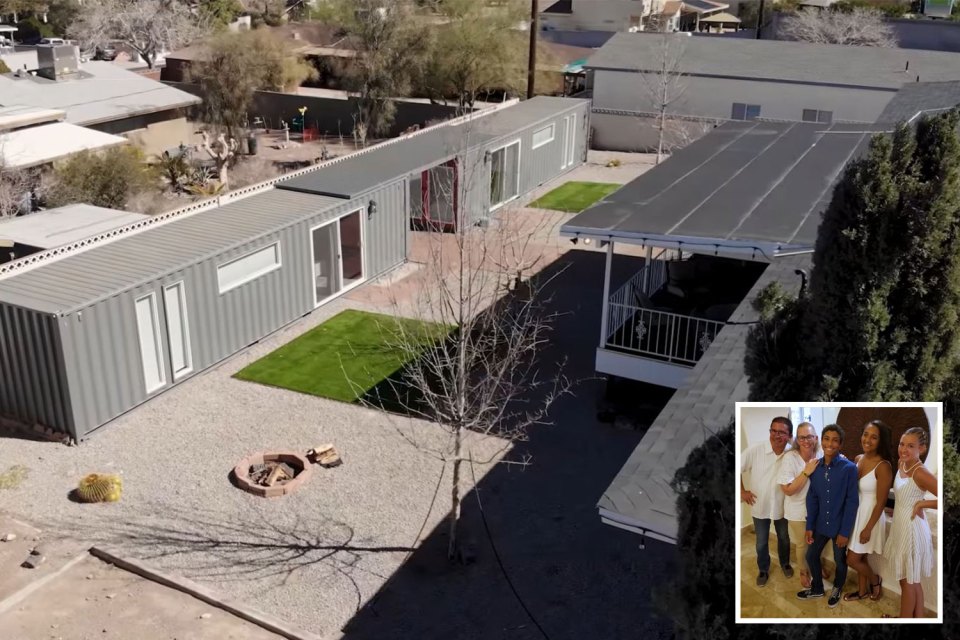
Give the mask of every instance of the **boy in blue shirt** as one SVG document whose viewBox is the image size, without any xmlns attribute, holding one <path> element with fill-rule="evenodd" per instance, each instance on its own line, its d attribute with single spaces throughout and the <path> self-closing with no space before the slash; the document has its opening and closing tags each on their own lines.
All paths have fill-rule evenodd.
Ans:
<svg viewBox="0 0 960 640">
<path fill-rule="evenodd" d="M 817 467 L 809 476 L 809 488 L 806 499 L 807 515 L 805 536 L 809 546 L 806 557 L 812 578 L 812 588 L 797 593 L 797 597 L 804 600 L 823 597 L 824 590 L 820 558 L 822 550 L 828 541 L 832 541 L 836 566 L 836 577 L 828 603 L 829 608 L 836 607 L 840 600 L 847 572 L 846 549 L 854 525 L 859 503 L 859 480 L 857 466 L 839 453 L 844 435 L 839 425 L 831 424 L 824 428 L 821 434 L 821 444 L 824 455 Z"/>
</svg>

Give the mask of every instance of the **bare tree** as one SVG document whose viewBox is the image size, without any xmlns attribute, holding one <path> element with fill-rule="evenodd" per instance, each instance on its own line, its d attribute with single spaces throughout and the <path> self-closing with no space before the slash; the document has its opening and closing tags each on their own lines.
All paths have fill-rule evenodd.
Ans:
<svg viewBox="0 0 960 640">
<path fill-rule="evenodd" d="M 80 41 L 82 48 L 90 49 L 109 40 L 116 40 L 124 42 L 140 55 L 151 70 L 159 54 L 181 47 L 189 43 L 206 31 L 200 13 L 195 14 L 185 3 L 172 0 L 99 0 L 84 3 L 76 21 L 68 30 L 69 34 Z"/>
<path fill-rule="evenodd" d="M 393 314 L 397 320 L 383 328 L 390 344 L 405 355 L 405 369 L 363 400 L 368 405 L 407 414 L 412 420 L 399 419 L 395 424 L 402 437 L 418 449 L 451 465 L 448 557 L 459 558 L 463 463 L 530 464 L 529 458 L 504 462 L 500 455 L 514 443 L 526 439 L 530 427 L 548 422 L 548 411 L 560 396 L 570 391 L 572 383 L 563 376 L 563 362 L 549 361 L 543 352 L 548 343 L 554 316 L 546 310 L 545 288 L 554 277 L 541 273 L 551 256 L 544 247 L 555 237 L 555 226 L 529 215 L 511 215 L 509 208 L 501 208 L 488 226 L 475 226 L 469 218 L 475 211 L 461 211 L 456 230 L 451 233 L 421 232 L 417 240 L 427 247 L 418 276 L 419 288 L 412 300 L 393 299 Z M 441 190 L 438 198 L 431 197 L 431 207 L 449 207 L 464 200 L 469 176 L 460 181 L 433 179 L 429 188 Z M 495 190 L 510 181 L 504 164 L 492 157 L 477 172 L 482 188 Z M 442 439 L 417 427 L 417 419 L 431 421 L 443 429 Z"/>
<path fill-rule="evenodd" d="M 218 180 L 221 189 L 225 190 L 229 188 L 228 175 L 228 168 L 229 164 L 235 156 L 239 146 L 238 141 L 234 138 L 227 138 L 225 133 L 220 133 L 215 140 L 211 140 L 207 131 L 202 131 L 202 147 L 204 150 L 215 163 Z"/>
<path fill-rule="evenodd" d="M 884 47 L 895 47 L 899 44 L 894 31 L 885 21 L 882 13 L 876 9 L 856 8 L 850 11 L 804 9 L 782 19 L 777 34 L 778 39 L 790 40 L 824 44 L 837 44 L 855 46 Z"/>
<path fill-rule="evenodd" d="M 685 49 L 684 36 L 677 34 L 656 35 L 660 40 L 655 61 L 656 66 L 650 70 L 643 70 L 639 75 L 643 92 L 653 107 L 654 125 L 657 135 L 656 164 L 660 162 L 673 144 L 672 131 L 676 131 L 680 128 L 672 122 L 670 116 L 671 107 L 682 97 L 686 89 L 686 79 L 682 67 L 682 59 Z"/>
<path fill-rule="evenodd" d="M 31 188 L 33 187 L 34 179 L 29 172 L 22 170 L 5 168 L 0 162 L 0 219 L 18 215 L 30 207 Z"/>
</svg>

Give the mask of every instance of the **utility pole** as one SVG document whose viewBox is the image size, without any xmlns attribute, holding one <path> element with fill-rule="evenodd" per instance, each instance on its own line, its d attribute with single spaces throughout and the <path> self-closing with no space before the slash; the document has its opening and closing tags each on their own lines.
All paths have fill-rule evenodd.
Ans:
<svg viewBox="0 0 960 640">
<path fill-rule="evenodd" d="M 538 0 L 531 0 L 531 9 L 530 32 L 528 70 L 527 95 L 527 99 L 532 99 L 535 94 L 536 54 L 539 23 Z"/>
<path fill-rule="evenodd" d="M 759 0 L 758 16 L 757 18 L 755 39 L 762 39 L 762 28 L 764 17 L 764 0 Z"/>
</svg>

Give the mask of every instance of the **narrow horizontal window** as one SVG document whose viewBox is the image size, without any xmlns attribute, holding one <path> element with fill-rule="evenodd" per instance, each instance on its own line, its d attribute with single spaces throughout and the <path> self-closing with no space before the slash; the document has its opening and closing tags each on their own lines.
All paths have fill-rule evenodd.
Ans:
<svg viewBox="0 0 960 640">
<path fill-rule="evenodd" d="M 802 118 L 802 122 L 808 122 L 830 124 L 833 116 L 832 111 L 828 111 L 812 109 L 803 109 Z"/>
<path fill-rule="evenodd" d="M 545 145 L 553 141 L 555 136 L 555 127 L 552 123 L 538 130 L 533 133 L 533 137 L 532 148 L 535 149 Z"/>
<path fill-rule="evenodd" d="M 218 267 L 218 276 L 219 292 L 224 293 L 262 276 L 281 267 L 281 260 L 279 243 L 275 243 L 262 249 L 235 259 Z"/>
</svg>

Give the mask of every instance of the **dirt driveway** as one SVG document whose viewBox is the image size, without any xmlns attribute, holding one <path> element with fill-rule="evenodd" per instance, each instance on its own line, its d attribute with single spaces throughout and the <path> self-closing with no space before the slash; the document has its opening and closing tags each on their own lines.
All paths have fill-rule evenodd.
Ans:
<svg viewBox="0 0 960 640">
<path fill-rule="evenodd" d="M 17 538 L 0 543 L 0 637 L 12 640 L 86 640 L 99 639 L 186 640 L 278 640 L 279 636 L 183 593 L 113 566 L 90 555 L 81 541 L 63 538 L 53 539 L 26 523 L 0 514 L 0 541 L 10 533 Z M 20 565 L 36 547 L 45 560 L 36 568 L 25 568 Z"/>
</svg>

